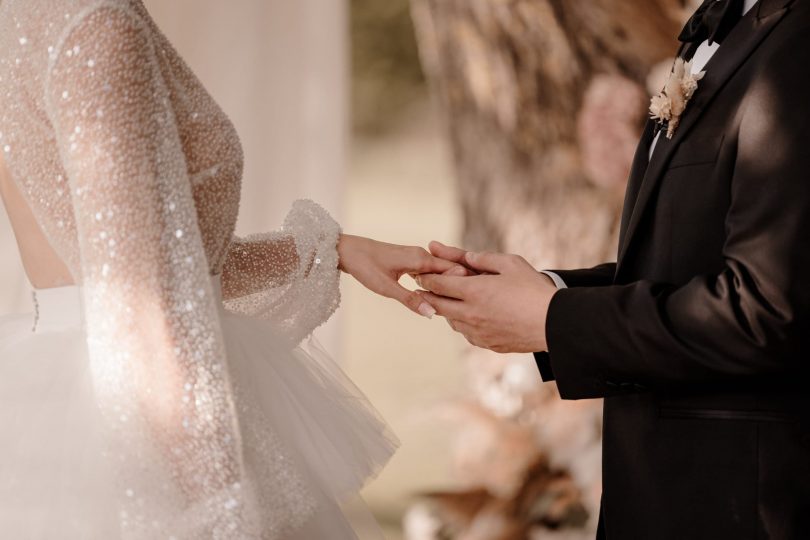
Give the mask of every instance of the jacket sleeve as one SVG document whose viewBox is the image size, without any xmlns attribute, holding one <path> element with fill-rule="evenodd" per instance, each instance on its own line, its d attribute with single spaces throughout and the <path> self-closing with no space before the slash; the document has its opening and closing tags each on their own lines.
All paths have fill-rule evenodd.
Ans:
<svg viewBox="0 0 810 540">
<path fill-rule="evenodd" d="M 571 288 L 557 292 L 552 301 L 547 322 L 550 362 L 563 398 L 601 397 L 617 386 L 641 389 L 734 379 L 780 376 L 807 371 L 806 359 L 810 343 L 809 323 L 810 293 L 806 278 L 810 273 L 810 184 L 808 177 L 810 138 L 810 108 L 807 104 L 810 80 L 802 62 L 810 39 L 806 34 L 785 40 L 771 59 L 766 59 L 742 103 L 737 155 L 730 185 L 730 206 L 725 218 L 727 235 L 723 253 L 725 265 L 717 274 L 698 275 L 682 286 L 643 281 L 621 286 Z"/>
<path fill-rule="evenodd" d="M 569 288 L 576 287 L 596 287 L 607 286 L 613 284 L 616 270 L 616 263 L 605 263 L 592 268 L 572 270 L 550 270 L 561 278 Z M 548 352 L 536 352 L 534 356 L 543 381 L 548 382 L 555 380 L 555 377 Z"/>
<path fill-rule="evenodd" d="M 588 286 L 593 287 L 607 286 L 613 284 L 616 271 L 616 262 L 611 262 L 598 265 L 592 268 L 569 270 L 549 270 L 561 277 L 568 287 L 584 287 Z"/>
</svg>

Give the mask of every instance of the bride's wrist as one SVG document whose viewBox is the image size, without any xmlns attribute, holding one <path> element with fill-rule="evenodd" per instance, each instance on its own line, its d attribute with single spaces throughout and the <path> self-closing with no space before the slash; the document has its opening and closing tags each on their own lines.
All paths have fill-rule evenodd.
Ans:
<svg viewBox="0 0 810 540">
<path fill-rule="evenodd" d="M 352 235 L 349 235 L 341 233 L 338 238 L 337 248 L 338 256 L 338 269 L 342 272 L 348 273 L 345 267 L 345 259 L 351 243 Z"/>
</svg>

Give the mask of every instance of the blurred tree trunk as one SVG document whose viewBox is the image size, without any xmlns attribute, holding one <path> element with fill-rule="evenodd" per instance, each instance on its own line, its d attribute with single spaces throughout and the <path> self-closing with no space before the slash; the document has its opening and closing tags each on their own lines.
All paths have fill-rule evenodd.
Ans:
<svg viewBox="0 0 810 540">
<path fill-rule="evenodd" d="M 412 9 L 424 70 L 446 113 L 458 176 L 464 220 L 463 241 L 466 248 L 518 251 L 539 267 L 572 267 L 602 262 L 615 257 L 617 229 L 624 185 L 636 140 L 641 130 L 647 102 L 646 80 L 653 66 L 675 53 L 675 38 L 683 20 L 684 0 L 412 0 Z"/>
</svg>

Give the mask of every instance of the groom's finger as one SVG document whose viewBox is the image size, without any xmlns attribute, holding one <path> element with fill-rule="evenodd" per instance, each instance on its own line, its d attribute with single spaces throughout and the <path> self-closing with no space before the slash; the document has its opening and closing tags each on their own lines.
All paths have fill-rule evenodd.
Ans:
<svg viewBox="0 0 810 540">
<path fill-rule="evenodd" d="M 476 346 L 479 346 L 477 341 L 475 337 L 476 333 L 475 329 L 470 325 L 462 321 L 453 321 L 453 327 L 455 331 L 463 335 L 467 340 L 467 341 Z"/>
<path fill-rule="evenodd" d="M 448 270 L 442 273 L 441 275 L 448 276 L 465 277 L 477 275 L 474 271 L 470 270 L 463 266 L 454 264 L 454 266 Z M 422 276 L 421 274 L 417 274 L 411 276 L 418 285 L 422 288 L 421 282 Z"/>
<path fill-rule="evenodd" d="M 406 254 L 406 258 L 402 263 L 406 273 L 411 274 L 434 273 L 443 273 L 459 265 L 457 263 L 432 255 L 422 248 L 407 248 Z"/>
<path fill-rule="evenodd" d="M 460 266 L 445 273 L 447 275 L 463 275 L 467 276 L 478 275 L 478 272 L 472 269 L 467 265 L 466 258 L 467 251 L 462 249 L 445 245 L 437 241 L 432 241 L 429 245 L 429 250 L 432 255 L 456 263 Z M 461 268 L 464 270 L 462 274 Z"/>
<path fill-rule="evenodd" d="M 441 275 L 450 276 L 466 277 L 476 275 L 475 272 L 463 266 L 459 265 L 456 265 Z"/>
<path fill-rule="evenodd" d="M 437 241 L 433 241 L 428 245 L 430 253 L 437 257 L 461 264 L 465 264 L 465 258 L 466 250 L 445 245 Z"/>
<path fill-rule="evenodd" d="M 432 274 L 420 275 L 419 283 L 422 288 L 441 296 L 458 299 L 463 299 L 467 297 L 467 292 L 470 285 L 470 278 L 455 276 L 451 276 Z"/>
<path fill-rule="evenodd" d="M 476 271 L 493 274 L 501 274 L 506 269 L 513 265 L 519 257 L 515 255 L 510 255 L 498 253 L 482 252 L 466 252 L 464 264 L 472 268 Z"/>
<path fill-rule="evenodd" d="M 476 329 L 467 323 L 457 320 L 447 319 L 448 323 L 454 331 L 460 334 L 473 346 L 480 347 L 480 342 L 477 337 Z"/>
</svg>

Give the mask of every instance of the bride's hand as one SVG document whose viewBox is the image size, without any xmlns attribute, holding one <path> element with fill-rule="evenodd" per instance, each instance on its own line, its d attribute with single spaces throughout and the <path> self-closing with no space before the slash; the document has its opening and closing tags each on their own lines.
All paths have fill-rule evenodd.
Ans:
<svg viewBox="0 0 810 540">
<path fill-rule="evenodd" d="M 428 273 L 440 274 L 460 268 L 457 263 L 433 256 L 422 248 L 389 244 L 362 237 L 342 234 L 338 245 L 339 269 L 351 275 L 368 289 L 383 296 L 397 300 L 414 312 L 429 318 L 436 313 L 435 309 L 418 294 L 405 288 L 399 284 L 399 279 L 406 274 L 413 276 Z"/>
</svg>

